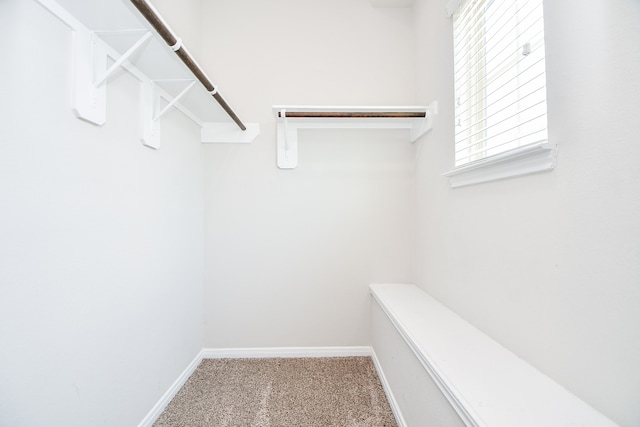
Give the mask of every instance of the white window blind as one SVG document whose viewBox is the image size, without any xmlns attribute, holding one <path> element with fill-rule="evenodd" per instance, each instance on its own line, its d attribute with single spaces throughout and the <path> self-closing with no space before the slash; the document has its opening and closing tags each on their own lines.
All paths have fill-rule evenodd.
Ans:
<svg viewBox="0 0 640 427">
<path fill-rule="evenodd" d="M 544 30 L 542 0 L 468 0 L 459 6 L 453 16 L 454 23 L 455 119 L 455 166 L 459 167 L 510 151 L 545 142 L 547 138 L 547 121 Z"/>
</svg>

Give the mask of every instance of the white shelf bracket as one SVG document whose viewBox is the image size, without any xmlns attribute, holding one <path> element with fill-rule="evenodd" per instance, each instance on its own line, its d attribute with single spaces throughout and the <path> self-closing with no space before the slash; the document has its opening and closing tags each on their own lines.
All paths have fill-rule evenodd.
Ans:
<svg viewBox="0 0 640 427">
<path fill-rule="evenodd" d="M 422 136 L 431 129 L 433 124 L 434 116 L 438 114 L 438 101 L 433 101 L 430 105 L 426 107 L 426 113 L 424 119 L 413 119 L 410 129 L 410 140 L 412 143 L 415 142 Z"/>
<path fill-rule="evenodd" d="M 153 116 L 153 120 L 157 120 L 161 118 L 165 114 L 192 88 L 193 88 L 196 83 L 196 80 L 193 80 L 176 96 L 158 113 Z M 159 107 L 159 98 L 154 106 L 154 113 Z"/>
<path fill-rule="evenodd" d="M 409 141 L 414 142 L 432 128 L 433 118 L 438 108 L 436 101 L 427 107 L 340 107 L 288 106 L 274 106 L 273 110 L 276 118 L 277 130 L 277 164 L 280 169 L 293 169 L 297 167 L 298 161 L 298 129 L 409 129 Z"/>
<path fill-rule="evenodd" d="M 297 167 L 298 129 L 294 126 L 289 126 L 289 120 L 286 115 L 286 108 L 281 108 L 278 113 L 277 128 L 277 164 L 280 169 L 292 169 Z"/>
<path fill-rule="evenodd" d="M 97 32 L 88 31 L 82 28 L 75 28 L 73 39 L 73 66 L 74 74 L 73 111 L 77 117 L 98 125 L 103 125 L 106 120 L 106 81 L 116 71 L 153 35 L 149 30 L 141 30 L 145 33 L 123 54 L 117 58 L 111 58 L 116 61 L 107 69 L 107 58 L 110 57 L 104 43 L 100 38 Z M 131 31 L 123 31 L 122 34 L 131 34 Z"/>
<path fill-rule="evenodd" d="M 160 121 L 154 118 L 156 115 L 156 110 L 160 103 L 161 97 L 159 92 L 156 88 L 156 84 L 152 81 L 146 81 L 141 83 L 140 110 L 140 138 L 142 143 L 146 146 L 156 149 L 160 148 L 161 132 Z"/>
<path fill-rule="evenodd" d="M 72 90 L 71 99 L 73 111 L 77 118 L 102 126 L 106 120 L 106 106 L 107 82 L 120 69 L 125 70 L 140 82 L 140 137 L 143 144 L 153 148 L 160 148 L 160 119 L 174 107 L 202 128 L 202 143 L 250 143 L 257 137 L 260 131 L 258 123 L 242 123 L 186 49 L 157 12 L 148 2 L 134 2 L 132 9 L 129 1 L 119 1 L 109 2 L 108 13 L 100 13 L 85 5 L 82 1 L 65 1 L 64 7 L 56 0 L 34 0 L 70 29 L 73 35 L 72 54 Z M 172 82 L 188 82 L 178 95 L 158 84 L 162 81 L 145 74 L 144 69 L 155 68 L 167 66 Z M 139 19 L 141 13 L 147 22 L 140 27 L 131 18 Z M 167 57 L 163 53 L 167 47 L 180 54 Z M 160 40 L 169 32 L 176 41 Z M 186 66 L 178 69 L 173 66 L 177 61 Z M 130 37 L 114 41 L 112 37 Z M 147 43 L 151 44 L 148 49 L 140 49 Z M 126 24 L 131 29 L 117 29 Z M 224 121 L 220 120 L 219 113 L 224 114 Z M 92 27 L 85 26 L 86 22 L 92 22 Z M 234 123 L 227 122 L 228 115 Z M 156 31 L 161 38 L 154 37 Z M 203 87 L 196 83 L 199 79 Z M 98 26 L 105 31 L 97 30 Z"/>
<path fill-rule="evenodd" d="M 103 75 L 99 78 L 98 78 L 94 84 L 97 87 L 107 80 L 125 61 L 143 45 L 152 35 L 151 31 L 144 30 L 143 36 L 132 45 L 125 53 L 121 55 Z"/>
<path fill-rule="evenodd" d="M 196 80 L 187 80 L 188 84 L 180 93 L 171 99 L 162 95 L 155 82 L 151 81 L 143 82 L 142 85 L 140 109 L 141 135 L 141 141 L 144 145 L 155 149 L 159 149 L 161 134 L 160 119 L 184 97 L 196 84 Z M 167 105 L 161 109 L 162 98 L 168 101 Z"/>
<path fill-rule="evenodd" d="M 98 125 L 103 125 L 106 120 L 106 85 L 95 86 L 94 82 L 97 71 L 106 69 L 107 59 L 106 51 L 95 33 L 80 29 L 76 29 L 73 33 L 73 83 L 72 108 L 76 117 Z"/>
</svg>

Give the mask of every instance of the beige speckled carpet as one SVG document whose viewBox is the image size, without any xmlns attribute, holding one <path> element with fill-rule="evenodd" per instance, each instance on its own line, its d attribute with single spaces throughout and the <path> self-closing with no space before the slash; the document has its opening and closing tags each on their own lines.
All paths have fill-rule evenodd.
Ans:
<svg viewBox="0 0 640 427">
<path fill-rule="evenodd" d="M 213 359 L 204 359 L 155 423 L 153 427 L 202 426 L 226 427 L 231 426 L 270 427 L 307 426 L 341 426 L 358 427 L 397 426 L 371 359 L 367 357 L 337 357 L 330 358 Z"/>
</svg>

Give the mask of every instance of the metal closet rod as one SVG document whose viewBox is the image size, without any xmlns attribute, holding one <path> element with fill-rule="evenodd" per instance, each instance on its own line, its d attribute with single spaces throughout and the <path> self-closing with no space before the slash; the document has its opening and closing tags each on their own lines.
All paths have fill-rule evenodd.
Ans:
<svg viewBox="0 0 640 427">
<path fill-rule="evenodd" d="M 427 113 L 423 111 L 421 112 L 297 112 L 285 111 L 285 118 L 425 118 Z M 278 117 L 282 118 L 282 112 L 278 112 Z"/>
<path fill-rule="evenodd" d="M 235 113 L 219 93 L 203 71 L 182 44 L 180 39 L 174 34 L 166 23 L 151 4 L 144 0 L 130 0 L 133 4 L 184 63 L 194 75 L 210 93 L 241 130 L 246 130 L 246 127 Z"/>
</svg>

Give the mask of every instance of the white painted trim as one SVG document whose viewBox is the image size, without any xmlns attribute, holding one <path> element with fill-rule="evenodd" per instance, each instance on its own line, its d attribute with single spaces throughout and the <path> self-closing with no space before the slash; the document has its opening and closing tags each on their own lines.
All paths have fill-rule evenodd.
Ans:
<svg viewBox="0 0 640 427">
<path fill-rule="evenodd" d="M 208 123 L 204 122 L 202 126 L 201 131 L 201 143 L 252 143 L 260 133 L 260 128 L 259 123 L 245 123 L 246 129 L 245 131 L 240 130 L 235 123 Z"/>
<path fill-rule="evenodd" d="M 370 292 L 375 301 L 383 311 L 402 338 L 414 354 L 420 363 L 455 411 L 467 427 L 480 427 L 483 425 L 478 422 L 479 418 L 477 414 L 473 413 L 469 405 L 458 396 L 454 387 L 447 383 L 445 376 L 438 372 L 437 365 L 423 348 L 418 344 L 419 340 L 410 333 L 409 329 L 399 321 L 398 317 L 393 313 L 380 295 L 378 290 L 388 285 L 376 284 L 370 284 Z M 414 286 L 401 284 L 397 286 Z"/>
<path fill-rule="evenodd" d="M 373 348 L 371 348 L 371 357 L 372 359 L 379 378 L 383 387 L 386 396 L 397 423 L 399 427 L 407 427 L 407 424 L 402 414 L 399 406 L 384 373 L 381 365 Z"/>
<path fill-rule="evenodd" d="M 174 382 L 153 407 L 145 417 L 138 425 L 138 427 L 151 427 L 169 403 L 193 373 L 203 359 L 203 350 L 201 350 L 187 367 Z"/>
<path fill-rule="evenodd" d="M 371 356 L 373 349 L 369 346 L 346 346 L 344 347 L 275 347 L 253 348 L 211 348 L 203 349 L 201 353 L 204 359 L 237 358 L 288 358 L 305 357 L 309 358 L 316 357 L 342 357 L 365 356 Z"/>
<path fill-rule="evenodd" d="M 489 182 L 551 170 L 555 168 L 557 157 L 557 146 L 543 142 L 516 149 L 476 162 L 459 167 L 443 174 L 449 178 L 451 187 L 454 188 Z"/>
<path fill-rule="evenodd" d="M 466 321 L 418 287 L 407 284 L 372 284 L 369 289 L 375 301 L 389 318 L 391 322 L 459 415 L 467 427 L 537 427 L 542 426 L 567 427 L 571 426 L 614 427 L 615 423 L 484 333 Z"/>
</svg>

